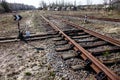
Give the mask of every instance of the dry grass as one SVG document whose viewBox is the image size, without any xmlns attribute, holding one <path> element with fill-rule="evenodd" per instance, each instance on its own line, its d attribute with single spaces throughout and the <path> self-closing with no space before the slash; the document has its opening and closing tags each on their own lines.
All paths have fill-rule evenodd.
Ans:
<svg viewBox="0 0 120 80">
<path fill-rule="evenodd" d="M 101 34 L 106 35 L 115 39 L 120 40 L 120 36 L 119 38 L 120 34 L 120 26 L 118 25 L 113 24 L 103 23 L 99 22 L 101 23 L 97 22 L 91 22 L 90 20 L 90 22 L 86 24 L 82 21 L 84 20 L 74 19 L 69 18 L 70 20 L 71 21 L 83 27 L 97 32 Z"/>
<path fill-rule="evenodd" d="M 108 12 L 103 10 L 99 11 L 92 10 L 94 11 L 61 11 L 63 12 L 58 11 L 54 11 L 54 13 L 60 14 L 71 15 L 83 15 L 83 17 L 86 13 L 88 16 L 94 16 L 100 18 L 102 17 L 107 18 L 111 18 L 120 19 L 120 12 L 116 11 L 110 11 Z M 48 12 L 49 11 L 45 12 L 48 13 Z M 53 13 L 52 12 L 52 14 L 53 14 Z"/>
<path fill-rule="evenodd" d="M 9 14 L 5 13 L 7 14 L 0 14 L 0 37 L 3 37 L 14 36 L 18 34 L 17 21 L 14 21 L 14 19 L 13 14 L 15 13 L 7 13 Z M 31 14 L 27 14 L 30 12 L 28 12 L 22 12 L 18 13 L 18 14 L 22 15 L 23 19 L 19 22 L 22 24 L 24 24 L 26 20 L 26 18 L 27 20 L 30 15 Z"/>
</svg>

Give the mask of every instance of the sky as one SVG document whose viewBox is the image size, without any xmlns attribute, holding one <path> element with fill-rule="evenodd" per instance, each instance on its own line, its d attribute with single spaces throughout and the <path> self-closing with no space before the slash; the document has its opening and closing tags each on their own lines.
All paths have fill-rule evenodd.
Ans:
<svg viewBox="0 0 120 80">
<path fill-rule="evenodd" d="M 58 1 L 57 2 L 61 1 L 62 3 L 63 0 L 6 0 L 7 2 L 14 3 L 21 3 L 29 5 L 32 5 L 36 7 L 36 8 L 40 6 L 40 2 L 43 1 L 47 3 L 48 4 L 54 2 Z M 102 4 L 103 2 L 103 0 L 76 0 L 76 4 L 79 5 L 77 4 L 82 4 L 83 5 L 87 4 L 87 1 L 91 1 L 93 5 L 94 4 Z M 65 0 L 63 1 L 68 2 L 74 3 L 75 1 L 75 0 Z"/>
</svg>

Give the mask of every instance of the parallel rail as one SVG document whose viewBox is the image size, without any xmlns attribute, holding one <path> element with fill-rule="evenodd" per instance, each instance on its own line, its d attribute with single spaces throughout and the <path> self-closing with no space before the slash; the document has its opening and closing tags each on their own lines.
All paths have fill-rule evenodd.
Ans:
<svg viewBox="0 0 120 80">
<path fill-rule="evenodd" d="M 103 35 L 90 30 L 84 28 L 75 24 L 72 22 L 66 20 L 62 20 L 68 24 L 73 26 L 79 29 L 81 29 L 85 31 L 85 32 L 95 36 L 110 43 L 115 45 L 119 47 L 120 47 L 120 41 L 114 39 Z"/>
<path fill-rule="evenodd" d="M 93 19 L 106 21 L 119 22 L 120 22 L 120 19 L 108 18 L 99 18 L 92 16 L 88 16 L 89 19 Z M 64 16 L 68 16 L 77 17 L 84 18 L 84 16 L 82 15 L 63 15 Z M 57 15 L 61 15 L 62 14 L 55 14 Z"/>
<path fill-rule="evenodd" d="M 27 41 L 41 40 L 42 39 L 54 37 L 57 33 L 55 32 L 56 33 L 51 33 L 41 34 L 37 34 L 29 36 L 29 38 L 24 39 Z M 15 36 L 11 36 L 13 37 L 0 37 L 0 43 L 6 43 L 13 42 L 17 42 L 21 40 L 19 39 Z"/>
<path fill-rule="evenodd" d="M 85 32 L 90 34 L 96 37 L 108 42 L 117 46 L 120 47 L 120 41 L 114 39 L 103 35 L 93 31 L 89 30 L 78 25 L 70 21 L 64 19 L 60 19 L 67 24 L 68 24 L 77 28 L 84 31 Z M 53 17 L 57 19 L 58 19 L 58 17 L 52 16 Z"/>
<path fill-rule="evenodd" d="M 98 74 L 102 72 L 106 74 L 107 78 L 107 79 L 112 80 L 120 80 L 120 78 L 113 72 L 109 69 L 97 59 L 93 56 L 92 55 L 91 53 L 90 53 L 82 47 L 72 39 L 68 36 L 61 30 L 59 29 L 57 25 L 54 24 L 47 19 L 43 16 L 41 15 L 43 19 L 47 22 L 48 22 L 49 25 L 55 29 L 55 31 L 58 31 L 60 35 L 61 34 L 64 38 L 65 40 L 69 41 L 69 44 L 71 44 L 75 47 L 73 47 L 75 51 L 79 52 L 78 51 L 83 53 L 80 55 L 84 60 L 90 59 L 88 60 L 92 61 L 92 64 L 90 66 L 97 72 L 95 73 L 99 73 Z M 97 34 L 95 33 L 88 30 L 84 29 L 85 32 L 90 33 L 91 32 L 91 34 Z M 67 22 L 68 21 L 64 21 L 66 22 L 69 24 L 74 25 L 72 26 L 80 27 L 72 23 Z M 120 46 L 119 41 L 117 44 L 115 40 L 115 43 L 113 40 L 113 44 L 118 45 L 116 46 Z M 98 35 L 100 34 L 95 35 L 98 36 L 101 38 L 102 38 L 105 39 L 103 38 L 105 37 L 101 36 Z M 84 28 L 80 28 L 78 29 L 82 29 Z M 110 42 L 112 42 L 111 40 Z"/>
</svg>

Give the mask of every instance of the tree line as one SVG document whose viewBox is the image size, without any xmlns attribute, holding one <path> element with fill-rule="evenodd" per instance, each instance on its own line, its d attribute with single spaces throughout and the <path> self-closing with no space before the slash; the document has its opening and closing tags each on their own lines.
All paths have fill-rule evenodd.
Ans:
<svg viewBox="0 0 120 80">
<path fill-rule="evenodd" d="M 103 0 L 103 3 L 101 4 L 93 4 L 93 1 L 91 0 L 86 0 L 86 5 L 82 5 L 79 1 L 79 3 L 76 3 L 76 0 L 74 0 L 74 2 L 73 3 L 69 2 L 65 2 L 64 0 L 59 0 L 61 1 L 56 0 L 56 2 L 49 3 L 45 3 L 47 2 L 43 0 L 43 1 L 40 2 L 40 7 L 37 9 L 43 10 L 47 10 L 48 8 L 48 11 L 50 7 L 51 8 L 55 10 L 55 9 L 63 7 L 63 8 L 66 7 L 64 8 L 71 7 L 76 7 L 78 9 L 86 10 L 86 9 L 101 10 L 102 9 L 107 11 L 114 10 L 120 10 L 120 0 Z"/>
<path fill-rule="evenodd" d="M 21 10 L 30 10 L 35 9 L 35 7 L 30 5 L 21 4 L 17 3 L 9 3 L 4 0 L 0 0 L 0 13 L 7 12 L 9 12 Z"/>
</svg>

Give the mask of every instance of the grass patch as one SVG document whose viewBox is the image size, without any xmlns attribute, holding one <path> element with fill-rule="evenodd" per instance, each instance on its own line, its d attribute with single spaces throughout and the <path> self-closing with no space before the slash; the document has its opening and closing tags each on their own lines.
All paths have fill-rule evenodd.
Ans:
<svg viewBox="0 0 120 80">
<path fill-rule="evenodd" d="M 16 56 L 19 58 L 22 58 L 22 56 L 20 55 Z"/>
<path fill-rule="evenodd" d="M 55 77 L 55 71 L 54 73 L 53 71 L 49 73 L 50 76 Z"/>
<path fill-rule="evenodd" d="M 13 13 L 7 13 L 3 14 L 0 14 L 0 34 L 3 34 L 1 35 L 0 36 L 1 37 L 3 37 L 14 36 L 18 34 L 17 23 L 17 21 L 14 21 Z M 20 25 L 25 23 L 26 19 L 31 15 L 29 14 L 28 14 L 25 12 L 21 12 L 18 14 L 22 15 L 23 19 L 20 21 Z M 22 26 L 21 25 L 21 27 L 22 27 Z"/>
<path fill-rule="evenodd" d="M 31 76 L 33 74 L 29 72 L 25 72 L 26 77 L 27 76 Z"/>
<path fill-rule="evenodd" d="M 109 55 L 111 53 L 107 50 L 103 53 L 103 57 L 104 55 L 105 57 Z"/>
</svg>

